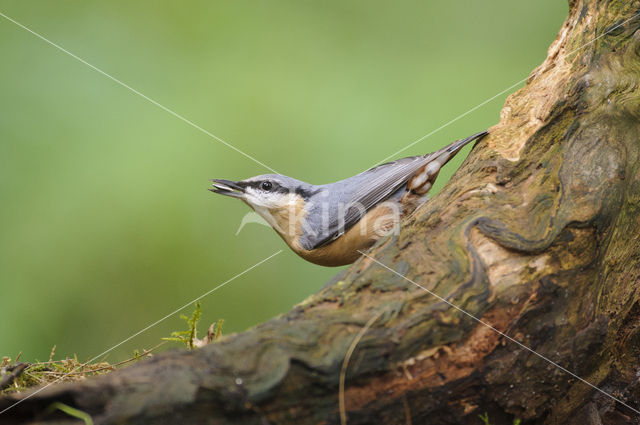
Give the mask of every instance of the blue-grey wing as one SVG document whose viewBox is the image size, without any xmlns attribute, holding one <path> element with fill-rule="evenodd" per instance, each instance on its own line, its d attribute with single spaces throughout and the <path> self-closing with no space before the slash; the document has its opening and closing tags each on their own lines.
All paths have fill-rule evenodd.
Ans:
<svg viewBox="0 0 640 425">
<path fill-rule="evenodd" d="M 299 240 L 305 249 L 315 249 L 338 238 L 354 225 L 373 207 L 392 196 L 405 187 L 408 181 L 423 167 L 434 161 L 435 168 L 432 175 L 436 175 L 440 168 L 454 156 L 463 146 L 488 134 L 488 132 L 483 131 L 461 140 L 456 141 L 431 154 L 404 158 L 374 167 L 350 178 L 338 182 L 320 186 L 325 196 L 318 196 L 315 205 L 309 206 L 312 210 L 308 216 L 313 222 L 309 223 L 314 231 L 307 233 Z"/>
<path fill-rule="evenodd" d="M 319 196 L 316 200 L 316 205 L 310 206 L 311 211 L 308 217 L 313 217 L 314 223 L 309 223 L 315 232 L 306 234 L 300 241 L 305 249 L 315 249 L 339 237 L 352 227 L 373 207 L 385 200 L 404 187 L 409 179 L 422 167 L 429 162 L 429 156 L 416 156 L 402 159 L 375 167 L 350 178 L 323 186 L 323 190 L 326 196 Z"/>
</svg>

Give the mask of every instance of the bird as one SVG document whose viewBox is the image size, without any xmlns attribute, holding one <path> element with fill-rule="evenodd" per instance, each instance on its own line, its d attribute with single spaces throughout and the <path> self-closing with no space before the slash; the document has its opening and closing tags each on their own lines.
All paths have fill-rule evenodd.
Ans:
<svg viewBox="0 0 640 425">
<path fill-rule="evenodd" d="M 442 167 L 468 143 L 479 140 L 487 135 L 489 131 L 483 131 L 452 143 L 430 154 L 407 157 L 376 166 L 354 176 L 332 183 L 315 185 L 280 174 L 265 174 L 238 181 L 222 179 L 211 179 L 213 188 L 208 189 L 214 193 L 240 199 L 250 207 L 270 225 L 297 255 L 312 263 L 323 266 L 340 266 L 352 263 L 377 241 L 398 227 L 401 220 L 409 215 L 426 202 L 429 192 Z"/>
</svg>

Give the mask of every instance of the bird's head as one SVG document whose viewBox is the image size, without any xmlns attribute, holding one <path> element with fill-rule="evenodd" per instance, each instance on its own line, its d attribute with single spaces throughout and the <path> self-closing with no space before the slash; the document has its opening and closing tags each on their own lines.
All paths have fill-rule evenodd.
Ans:
<svg viewBox="0 0 640 425">
<path fill-rule="evenodd" d="M 211 180 L 214 188 L 209 190 L 216 193 L 241 199 L 261 216 L 279 233 L 287 240 L 300 232 L 301 223 L 304 218 L 306 202 L 314 192 L 313 186 L 309 184 L 286 176 L 275 174 L 262 175 L 239 181 L 216 179 Z"/>
</svg>

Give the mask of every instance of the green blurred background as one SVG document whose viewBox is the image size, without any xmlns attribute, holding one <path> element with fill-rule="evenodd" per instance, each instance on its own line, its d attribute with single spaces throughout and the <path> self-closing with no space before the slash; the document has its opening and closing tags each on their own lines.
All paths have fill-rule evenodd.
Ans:
<svg viewBox="0 0 640 425">
<path fill-rule="evenodd" d="M 559 0 L 439 1 L 270 1 L 48 1 L 0 0 L 0 11 L 51 40 L 281 172 L 316 184 L 334 181 L 360 172 L 523 78 L 542 61 L 565 16 L 567 3 Z M 0 17 L 0 300 L 0 355 L 46 360 L 54 343 L 59 357 L 76 353 L 81 360 L 94 356 L 285 246 L 273 230 L 250 224 L 235 237 L 242 216 L 249 211 L 243 203 L 206 192 L 209 178 L 241 179 L 268 171 L 8 21 Z M 224 317 L 226 332 L 238 332 L 287 310 L 318 289 L 339 270 L 307 264 L 288 250 L 203 299 L 203 325 Z M 402 156 L 425 153 L 497 123 L 505 94 L 404 152 Z M 127 358 L 134 348 L 149 348 L 184 323 L 175 315 L 109 354 L 110 362 Z M 469 148 L 440 175 L 439 189 L 466 155 Z"/>
</svg>

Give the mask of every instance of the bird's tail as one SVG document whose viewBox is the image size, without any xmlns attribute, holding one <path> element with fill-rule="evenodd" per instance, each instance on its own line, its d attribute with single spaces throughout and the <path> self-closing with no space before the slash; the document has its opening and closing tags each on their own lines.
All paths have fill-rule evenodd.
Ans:
<svg viewBox="0 0 640 425">
<path fill-rule="evenodd" d="M 447 161 L 451 158 L 463 147 L 467 144 L 473 141 L 480 140 L 490 133 L 487 131 L 483 131 L 472 135 L 464 139 L 456 141 L 434 153 L 432 155 L 437 158 L 445 154 L 449 154 L 445 161 Z"/>
<path fill-rule="evenodd" d="M 488 134 L 488 131 L 484 131 L 475 134 L 469 137 L 452 143 L 437 151 L 423 157 L 425 165 L 414 174 L 407 183 L 407 191 L 421 195 L 427 193 L 430 189 L 441 168 L 464 146 L 472 141 L 480 139 Z"/>
</svg>

